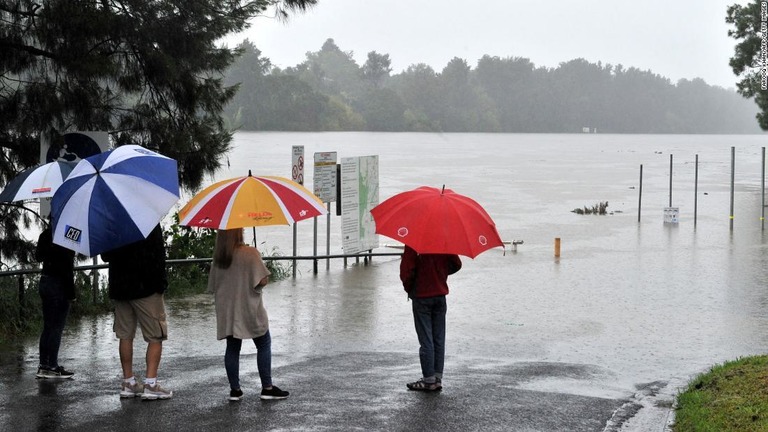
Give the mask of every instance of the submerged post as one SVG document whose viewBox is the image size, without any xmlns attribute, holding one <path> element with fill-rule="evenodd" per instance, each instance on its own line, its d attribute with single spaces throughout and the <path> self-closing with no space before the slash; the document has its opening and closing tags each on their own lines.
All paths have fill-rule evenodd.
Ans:
<svg viewBox="0 0 768 432">
<path fill-rule="evenodd" d="M 317 254 L 318 247 L 317 241 L 318 235 L 318 219 L 316 215 L 313 219 L 313 256 L 317 257 L 318 253 Z M 319 271 L 318 268 L 318 261 L 315 257 L 313 260 L 313 274 L 317 275 Z"/>
<path fill-rule="evenodd" d="M 694 227 L 696 227 L 697 221 L 697 213 L 698 181 L 698 154 L 696 154 L 695 157 L 695 169 L 694 192 Z"/>
<path fill-rule="evenodd" d="M 672 207 L 672 186 L 673 166 L 673 156 L 674 155 L 670 154 L 670 164 L 669 185 L 669 207 Z"/>
<path fill-rule="evenodd" d="M 330 249 L 331 227 L 331 202 L 327 203 L 328 212 L 327 216 L 326 237 L 326 255 L 330 256 Z M 329 270 L 330 266 L 330 261 L 329 257 L 326 261 L 326 270 Z"/>
<path fill-rule="evenodd" d="M 641 212 L 642 196 L 643 174 L 643 166 L 641 163 L 640 168 L 639 190 L 638 207 L 638 222 L 640 222 L 641 218 Z"/>
<path fill-rule="evenodd" d="M 734 198 L 735 186 L 734 188 L 735 182 L 735 147 L 731 147 L 731 178 L 730 201 L 730 229 L 733 230 L 734 212 Z"/>
<path fill-rule="evenodd" d="M 560 250 L 561 240 L 558 236 L 558 238 L 555 238 L 554 249 L 554 256 L 558 258 L 560 257 Z"/>
<path fill-rule="evenodd" d="M 296 221 L 294 221 L 293 226 L 293 257 L 297 256 L 297 225 Z M 292 278 L 296 278 L 297 271 L 296 270 L 297 262 L 294 258 L 292 261 Z"/>
<path fill-rule="evenodd" d="M 760 216 L 761 224 L 761 230 L 764 230 L 765 214 L 765 151 L 765 147 L 762 147 L 761 156 L 762 156 L 761 163 L 761 218 Z"/>
</svg>

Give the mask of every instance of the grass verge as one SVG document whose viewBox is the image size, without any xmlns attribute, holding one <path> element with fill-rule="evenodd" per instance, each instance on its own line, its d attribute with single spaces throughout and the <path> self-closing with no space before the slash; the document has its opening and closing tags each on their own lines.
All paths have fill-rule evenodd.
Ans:
<svg viewBox="0 0 768 432">
<path fill-rule="evenodd" d="M 768 431 L 768 356 L 762 355 L 742 358 L 712 367 L 710 371 L 695 378 L 683 392 L 678 395 L 675 416 L 675 422 L 672 428 L 674 432 L 686 432 L 690 431 L 705 432 L 754 431 L 752 432 Z"/>
</svg>

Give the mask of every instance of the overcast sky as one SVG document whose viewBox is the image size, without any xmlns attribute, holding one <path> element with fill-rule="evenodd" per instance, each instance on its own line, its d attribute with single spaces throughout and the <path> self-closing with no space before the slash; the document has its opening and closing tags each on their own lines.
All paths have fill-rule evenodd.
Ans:
<svg viewBox="0 0 768 432">
<path fill-rule="evenodd" d="M 736 41 L 726 35 L 729 27 L 725 22 L 727 5 L 746 4 L 747 0 L 549 0 L 319 0 L 318 5 L 305 14 L 293 15 L 286 24 L 269 18 L 256 18 L 247 32 L 228 38 L 227 43 L 232 46 L 247 37 L 277 66 L 283 68 L 304 62 L 306 52 L 318 51 L 326 39 L 333 38 L 342 51 L 352 51 L 357 64 L 362 65 L 370 51 L 391 55 L 393 73 L 399 73 L 412 64 L 426 63 L 439 72 L 454 57 L 464 58 L 473 68 L 484 54 L 502 57 L 526 57 L 538 66 L 554 67 L 560 63 L 577 58 L 652 71 L 675 82 L 679 79 L 703 78 L 708 84 L 734 88 L 736 79 L 728 65 Z"/>
</svg>

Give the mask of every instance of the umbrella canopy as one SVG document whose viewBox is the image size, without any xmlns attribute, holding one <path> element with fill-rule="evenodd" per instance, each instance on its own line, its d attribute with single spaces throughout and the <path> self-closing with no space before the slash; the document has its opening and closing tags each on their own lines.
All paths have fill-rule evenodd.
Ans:
<svg viewBox="0 0 768 432">
<path fill-rule="evenodd" d="M 286 178 L 274 176 L 252 176 L 250 170 L 247 176 L 220 181 L 206 188 L 193 197 L 179 212 L 180 225 L 219 229 L 231 229 L 270 225 L 289 225 L 301 220 L 328 213 L 322 201 L 310 191 L 299 184 Z"/>
<path fill-rule="evenodd" d="M 472 258 L 489 249 L 503 245 L 494 222 L 485 210 L 475 200 L 448 189 L 423 186 L 412 190 L 400 193 L 389 198 L 370 210 L 376 225 L 376 233 L 395 239 L 423 254 L 438 253 L 463 255 Z"/>
<path fill-rule="evenodd" d="M 46 197 L 51 197 L 77 164 L 73 162 L 54 161 L 49 163 L 28 169 L 22 172 L 11 180 L 6 186 L 0 194 L 0 202 L 11 202 Z"/>
<path fill-rule="evenodd" d="M 112 150 L 81 160 L 53 196 L 51 213 L 53 224 L 53 242 L 90 257 L 145 238 L 179 199 L 178 173 L 176 161 L 136 145 L 125 145 Z"/>
</svg>

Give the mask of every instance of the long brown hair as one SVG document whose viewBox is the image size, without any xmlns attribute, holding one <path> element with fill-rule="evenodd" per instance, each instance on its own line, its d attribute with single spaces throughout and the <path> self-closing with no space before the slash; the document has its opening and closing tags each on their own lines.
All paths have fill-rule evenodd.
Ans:
<svg viewBox="0 0 768 432">
<path fill-rule="evenodd" d="M 217 230 L 217 235 L 214 249 L 213 264 L 220 268 L 227 269 L 231 266 L 234 251 L 237 246 L 244 244 L 243 233 L 243 229 L 231 229 L 229 230 Z"/>
</svg>

